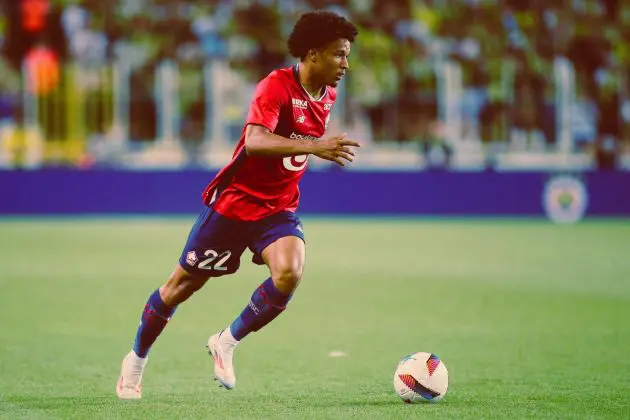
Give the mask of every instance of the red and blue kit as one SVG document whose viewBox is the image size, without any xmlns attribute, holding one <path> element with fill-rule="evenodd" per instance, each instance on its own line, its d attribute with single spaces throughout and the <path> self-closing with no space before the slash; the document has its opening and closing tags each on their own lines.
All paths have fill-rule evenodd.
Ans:
<svg viewBox="0 0 630 420">
<path fill-rule="evenodd" d="M 304 234 L 301 223 L 295 212 L 298 206 L 300 194 L 298 185 L 307 168 L 308 155 L 277 157 L 248 156 L 245 149 L 246 126 L 253 124 L 265 127 L 275 134 L 290 139 L 318 139 L 324 135 L 336 97 L 335 89 L 327 86 L 319 98 L 313 98 L 299 82 L 298 65 L 273 71 L 257 85 L 243 130 L 232 159 L 217 175 L 203 192 L 204 207 L 191 231 L 179 261 L 181 266 L 190 272 L 202 272 L 213 277 L 234 273 L 240 265 L 240 257 L 247 247 L 253 252 L 253 263 L 263 264 L 262 251 L 281 237 L 296 236 L 304 240 Z"/>
</svg>

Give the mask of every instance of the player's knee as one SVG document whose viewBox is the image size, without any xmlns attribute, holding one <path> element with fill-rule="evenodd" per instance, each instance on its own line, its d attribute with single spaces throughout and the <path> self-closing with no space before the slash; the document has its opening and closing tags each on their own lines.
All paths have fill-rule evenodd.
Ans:
<svg viewBox="0 0 630 420">
<path fill-rule="evenodd" d="M 293 292 L 297 287 L 302 276 L 303 268 L 302 264 L 295 262 L 297 263 L 289 263 L 281 265 L 272 270 L 272 279 L 277 289 L 282 293 L 289 294 Z"/>
</svg>

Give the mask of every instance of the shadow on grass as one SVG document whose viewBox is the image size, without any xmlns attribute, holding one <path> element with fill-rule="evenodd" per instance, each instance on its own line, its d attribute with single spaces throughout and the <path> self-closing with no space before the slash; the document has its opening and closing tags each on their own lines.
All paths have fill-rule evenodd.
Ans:
<svg viewBox="0 0 630 420">
<path fill-rule="evenodd" d="M 400 400 L 390 399 L 386 399 L 382 399 L 372 400 L 361 400 L 343 401 L 335 402 L 327 404 L 328 406 L 332 405 L 336 405 L 340 407 L 396 407 L 405 404 Z"/>
<path fill-rule="evenodd" d="M 391 408 L 408 407 L 412 406 L 432 408 L 438 406 L 453 406 L 452 401 L 442 401 L 437 403 L 423 402 L 412 404 L 408 404 L 404 402 L 396 396 L 376 396 L 372 395 L 364 398 L 356 398 L 356 396 L 352 399 L 333 399 L 335 398 L 315 401 L 306 399 L 304 400 L 300 399 L 296 401 L 306 407 L 320 408 L 324 407 L 353 408 L 365 408 L 369 407 L 374 408 Z"/>
</svg>

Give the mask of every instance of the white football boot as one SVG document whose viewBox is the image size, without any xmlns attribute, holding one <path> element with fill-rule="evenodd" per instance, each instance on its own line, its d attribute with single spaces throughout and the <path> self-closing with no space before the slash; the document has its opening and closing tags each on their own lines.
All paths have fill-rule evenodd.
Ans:
<svg viewBox="0 0 630 420">
<path fill-rule="evenodd" d="M 233 351 L 239 342 L 233 337 L 229 328 L 228 328 L 210 337 L 207 344 L 207 348 L 214 361 L 214 378 L 219 381 L 222 386 L 229 390 L 233 389 L 235 385 L 236 379 L 233 366 Z"/>
<path fill-rule="evenodd" d="M 134 351 L 130 351 L 125 357 L 122 362 L 121 372 L 117 384 L 117 394 L 120 399 L 140 399 L 142 395 L 141 383 L 143 372 L 149 358 L 141 358 L 136 355 Z"/>
</svg>

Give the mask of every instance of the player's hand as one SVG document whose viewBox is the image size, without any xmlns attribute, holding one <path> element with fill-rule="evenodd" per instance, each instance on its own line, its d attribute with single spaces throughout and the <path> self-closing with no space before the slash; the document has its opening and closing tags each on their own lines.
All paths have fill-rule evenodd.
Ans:
<svg viewBox="0 0 630 420">
<path fill-rule="evenodd" d="M 352 162 L 355 155 L 354 148 L 361 147 L 358 142 L 348 139 L 345 133 L 338 136 L 331 137 L 327 139 L 318 141 L 316 146 L 316 150 L 312 153 L 323 159 L 334 162 L 341 166 L 345 166 L 347 162 Z"/>
</svg>

